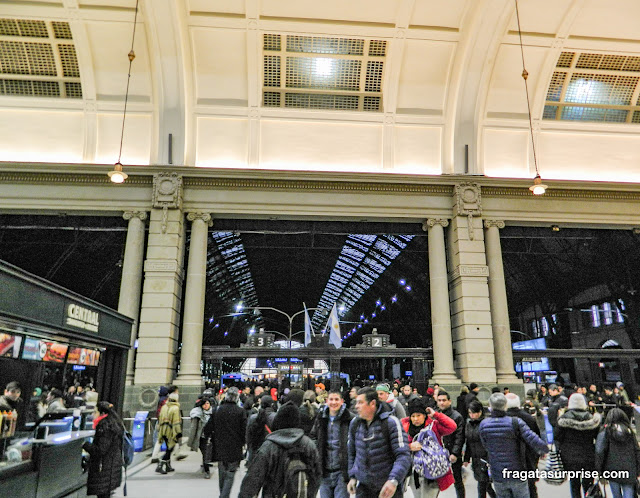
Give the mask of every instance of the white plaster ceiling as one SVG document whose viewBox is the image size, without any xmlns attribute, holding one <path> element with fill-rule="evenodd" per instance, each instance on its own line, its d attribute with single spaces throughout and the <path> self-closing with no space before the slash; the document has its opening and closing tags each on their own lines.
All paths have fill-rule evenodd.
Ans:
<svg viewBox="0 0 640 498">
<path fill-rule="evenodd" d="M 524 85 L 514 0 L 270 0 L 140 0 L 132 73 L 123 163 L 181 164 L 208 167 L 332 170 L 427 174 L 465 173 L 520 177 L 533 176 Z M 0 2 L 0 18 L 56 20 L 70 22 L 80 68 L 83 99 L 0 96 L 0 161 L 115 163 L 126 82 L 136 0 L 12 0 Z M 536 139 L 540 141 L 540 170 L 550 178 L 565 178 L 578 169 L 564 163 L 574 156 L 582 179 L 640 181 L 640 174 L 627 167 L 603 175 L 600 164 L 610 148 L 619 147 L 617 135 L 624 134 L 624 161 L 640 162 L 640 125 L 550 121 L 541 119 L 548 86 L 560 52 L 567 50 L 640 56 L 640 1 L 616 0 L 615 5 L 599 0 L 518 0 Z M 379 112 L 276 108 L 262 107 L 263 33 L 384 40 L 388 43 L 383 78 L 383 109 Z M 464 145 L 470 146 L 469 164 L 465 164 Z M 167 157 L 171 133 L 173 157 Z M 565 133 L 571 144 L 563 151 Z"/>
</svg>

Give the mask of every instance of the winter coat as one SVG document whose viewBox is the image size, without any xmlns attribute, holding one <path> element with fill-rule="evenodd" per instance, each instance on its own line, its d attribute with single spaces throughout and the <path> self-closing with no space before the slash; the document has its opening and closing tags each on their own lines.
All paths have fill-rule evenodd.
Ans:
<svg viewBox="0 0 640 498">
<path fill-rule="evenodd" d="M 543 441 L 520 419 L 506 416 L 505 411 L 493 410 L 490 417 L 484 419 L 480 424 L 479 431 L 482 444 L 487 451 L 489 463 L 493 480 L 497 482 L 513 481 L 515 479 L 503 477 L 503 470 L 524 470 L 520 453 L 520 439 L 524 440 L 526 444 L 540 455 L 548 452 L 547 444 Z M 517 423 L 519 434 L 514 433 L 513 419 Z"/>
<path fill-rule="evenodd" d="M 479 429 L 480 424 L 484 419 L 483 415 L 480 419 L 474 419 L 468 418 L 465 427 L 465 435 L 466 445 L 464 455 L 464 462 L 468 462 L 472 459 L 487 459 L 487 452 L 481 441 Z"/>
<path fill-rule="evenodd" d="M 318 412 L 316 407 L 310 403 L 308 404 L 304 403 L 299 407 L 300 419 L 300 426 L 304 431 L 305 435 L 309 436 L 314 425 L 315 419 Z"/>
<path fill-rule="evenodd" d="M 468 415 L 467 413 L 467 409 L 466 398 L 467 397 L 469 393 L 462 393 L 457 397 L 456 402 L 456 411 L 461 414 L 461 415 L 465 421 L 466 420 Z"/>
<path fill-rule="evenodd" d="M 161 409 L 158 421 L 159 430 L 158 435 L 158 440 L 162 441 L 165 437 L 167 441 L 167 448 L 172 449 L 179 441 L 179 439 L 182 435 L 182 423 L 180 409 L 180 404 L 176 401 L 168 400 Z"/>
<path fill-rule="evenodd" d="M 50 413 L 58 411 L 65 410 L 66 408 L 64 404 L 64 402 L 62 398 L 56 398 L 52 400 L 51 401 L 47 408 L 47 413 Z"/>
<path fill-rule="evenodd" d="M 315 440 L 319 453 L 323 478 L 328 476 L 326 465 L 327 450 L 328 427 L 330 420 L 330 412 L 329 407 L 325 405 L 317 415 L 311 434 L 311 439 Z M 335 419 L 339 425 L 339 433 L 340 447 L 339 451 L 340 459 L 340 466 L 345 482 L 349 481 L 348 468 L 348 454 L 347 447 L 350 423 L 354 416 L 347 408 L 344 404 Z"/>
<path fill-rule="evenodd" d="M 624 471 L 628 472 L 628 478 L 621 477 L 611 478 L 609 480 L 622 484 L 635 484 L 636 477 L 640 475 L 640 448 L 636 440 L 635 434 L 628 429 L 617 424 L 611 438 L 606 430 L 601 431 L 597 436 L 595 449 L 596 455 L 596 468 L 602 476 L 603 471 Z"/>
<path fill-rule="evenodd" d="M 123 459 L 122 452 L 123 427 L 111 417 L 107 416 L 98 422 L 92 444 L 86 441 L 82 448 L 90 454 L 89 460 L 87 490 L 87 495 L 109 495 L 111 491 L 117 488 L 121 485 Z"/>
<path fill-rule="evenodd" d="M 424 428 L 429 427 L 433 422 L 432 430 L 436 436 L 441 445 L 443 437 L 452 433 L 456 430 L 457 426 L 454 420 L 443 414 L 435 411 L 433 420 L 431 417 L 427 417 L 425 421 Z M 444 491 L 454 483 L 454 477 L 450 468 L 449 471 L 443 476 L 437 480 L 440 491 Z M 407 434 L 409 445 L 413 440 L 409 434 L 409 429 L 411 422 L 409 417 L 405 417 L 401 422 L 404 430 Z M 413 452 L 412 454 L 412 461 L 413 459 Z"/>
<path fill-rule="evenodd" d="M 564 469 L 569 471 L 590 470 L 595 470 L 595 440 L 599 432 L 601 417 L 598 413 L 592 414 L 585 410 L 576 410 L 572 409 L 565 412 L 558 420 L 557 425 L 554 429 L 554 440 L 560 452 Z"/>
<path fill-rule="evenodd" d="M 450 418 L 456 423 L 457 427 L 453 434 L 444 437 L 443 440 L 444 447 L 449 451 L 451 455 L 455 455 L 458 459 L 462 458 L 462 452 L 464 444 L 464 419 L 460 413 L 450 407 L 450 408 L 442 412 Z"/>
<path fill-rule="evenodd" d="M 190 425 L 190 432 L 188 441 L 188 445 L 192 451 L 198 451 L 201 437 L 203 437 L 203 430 L 210 417 L 213 409 L 211 408 L 205 412 L 202 407 L 194 407 L 190 413 L 191 424 Z"/>
<path fill-rule="evenodd" d="M 400 421 L 389 412 L 382 410 L 381 402 L 370 424 L 359 417 L 355 417 L 350 425 L 348 449 L 349 457 L 349 477 L 354 478 L 366 485 L 376 489 L 381 488 L 387 480 L 392 479 L 402 482 L 409 472 L 411 465 L 410 451 L 408 445 L 407 433 L 403 430 Z M 387 424 L 389 435 L 389 442 L 384 436 L 381 424 Z"/>
<path fill-rule="evenodd" d="M 265 411 L 265 415 L 266 423 L 260 423 L 260 427 L 255 426 L 258 424 L 258 416 L 260 412 L 250 415 L 247 422 L 246 439 L 246 443 L 247 447 L 257 451 L 264 441 L 268 433 L 264 427 L 266 424 L 270 429 L 276 416 L 276 412 L 273 407 L 270 406 L 265 409 L 260 409 Z"/>
<path fill-rule="evenodd" d="M 568 404 L 568 398 L 560 394 L 549 398 L 548 420 L 552 427 L 556 427 L 558 419 Z"/>
<path fill-rule="evenodd" d="M 407 397 L 403 395 L 405 394 L 398 395 L 397 399 L 402 405 L 406 413 L 408 409 L 408 403 L 413 400 L 416 399 L 420 399 L 418 398 L 420 397 L 413 393 L 412 393 Z"/>
<path fill-rule="evenodd" d="M 506 411 L 507 416 L 516 417 L 522 420 L 538 437 L 542 438 L 541 433 L 535 418 L 526 411 L 527 410 L 516 408 L 511 408 Z M 525 457 L 527 462 L 527 470 L 536 470 L 537 468 L 539 458 L 538 453 L 530 448 L 528 446 Z"/>
<path fill-rule="evenodd" d="M 391 407 L 392 411 L 392 415 L 399 419 L 405 418 L 407 416 L 404 408 L 400 402 L 394 397 L 393 393 L 390 393 L 388 399 L 387 397 L 386 403 Z"/>
<path fill-rule="evenodd" d="M 234 402 L 223 402 L 212 414 L 204 429 L 204 433 L 205 437 L 211 437 L 213 442 L 214 454 L 213 461 L 228 462 L 238 462 L 243 459 L 243 447 L 245 442 L 247 421 L 246 410 L 238 405 Z"/>
<path fill-rule="evenodd" d="M 303 430 L 298 428 L 277 430 L 268 435 L 264 443 L 257 452 L 242 482 L 239 498 L 255 498 L 262 488 L 262 498 L 281 498 L 284 486 L 285 468 L 285 460 L 286 450 L 292 447 L 299 447 L 302 451 L 302 459 L 306 464 L 309 470 L 308 496 L 315 497 L 319 488 L 322 474 L 318 451 L 312 440 L 304 434 Z"/>
</svg>

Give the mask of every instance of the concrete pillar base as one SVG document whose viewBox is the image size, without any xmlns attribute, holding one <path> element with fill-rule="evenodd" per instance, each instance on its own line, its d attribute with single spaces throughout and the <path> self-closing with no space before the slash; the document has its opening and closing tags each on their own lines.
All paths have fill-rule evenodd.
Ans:
<svg viewBox="0 0 640 498">
<path fill-rule="evenodd" d="M 441 387 L 445 384 L 451 385 L 455 385 L 460 386 L 462 383 L 460 379 L 454 374 L 440 373 L 434 372 L 432 377 L 429 382 L 430 387 L 435 383 L 438 383 Z"/>
<path fill-rule="evenodd" d="M 204 382 L 201 375 L 197 374 L 186 374 L 184 375 L 179 375 L 174 382 L 175 385 L 183 386 L 204 386 Z"/>
<path fill-rule="evenodd" d="M 136 411 L 151 411 L 154 418 L 157 405 L 158 397 L 158 391 L 162 384 L 145 384 L 143 385 L 125 385 L 123 412 L 123 417 L 133 417 Z"/>
<path fill-rule="evenodd" d="M 503 373 L 497 372 L 497 384 L 501 385 L 503 384 L 507 385 L 508 384 L 523 384 L 523 380 L 518 377 L 512 373 Z"/>
</svg>

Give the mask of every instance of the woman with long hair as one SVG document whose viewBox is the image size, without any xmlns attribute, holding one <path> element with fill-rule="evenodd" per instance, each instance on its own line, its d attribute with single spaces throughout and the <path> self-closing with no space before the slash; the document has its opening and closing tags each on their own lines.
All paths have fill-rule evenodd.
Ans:
<svg viewBox="0 0 640 498">
<path fill-rule="evenodd" d="M 92 443 L 85 442 L 82 448 L 90 454 L 88 472 L 87 495 L 95 495 L 101 498 L 110 496 L 111 492 L 121 485 L 122 476 L 121 472 L 123 464 L 122 445 L 124 428 L 122 420 L 114 410 L 113 405 L 103 400 L 96 405 L 97 415 L 93 422 L 93 427 L 96 432 Z"/>
<path fill-rule="evenodd" d="M 596 468 L 602 476 L 603 471 L 617 472 L 617 477 L 608 479 L 614 498 L 632 498 L 636 496 L 636 480 L 640 473 L 640 450 L 628 416 L 619 408 L 612 408 L 606 418 L 604 428 L 597 437 L 596 444 Z"/>
</svg>

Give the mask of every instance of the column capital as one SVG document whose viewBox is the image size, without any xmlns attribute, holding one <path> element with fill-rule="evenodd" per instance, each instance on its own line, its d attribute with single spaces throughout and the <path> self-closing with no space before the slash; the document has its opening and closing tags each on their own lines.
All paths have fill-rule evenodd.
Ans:
<svg viewBox="0 0 640 498">
<path fill-rule="evenodd" d="M 190 212 L 188 213 L 187 214 L 187 219 L 192 222 L 196 220 L 200 220 L 206 223 L 209 227 L 213 226 L 213 224 L 212 217 L 210 213 L 200 212 Z"/>
<path fill-rule="evenodd" d="M 428 231 L 429 228 L 431 228 L 436 225 L 441 225 L 443 228 L 448 226 L 449 224 L 449 220 L 447 219 L 443 219 L 429 218 L 424 221 L 422 227 L 423 231 Z"/>
<path fill-rule="evenodd" d="M 490 228 L 494 227 L 500 229 L 505 228 L 505 222 L 501 220 L 484 220 L 484 227 L 486 228 Z"/>
<path fill-rule="evenodd" d="M 141 220 L 141 221 L 145 221 L 148 217 L 148 213 L 145 211 L 125 211 L 123 214 L 123 218 L 126 220 L 130 220 L 134 218 L 137 218 Z"/>
</svg>

